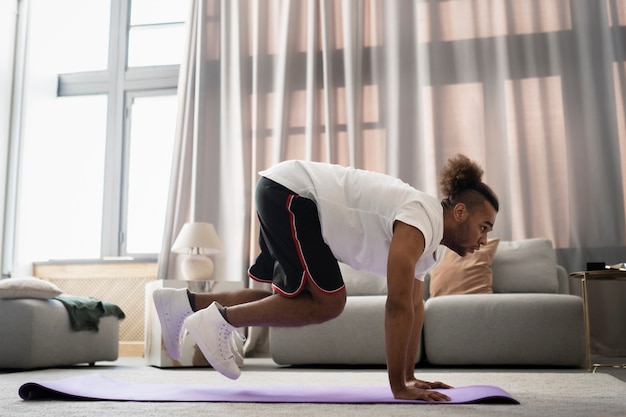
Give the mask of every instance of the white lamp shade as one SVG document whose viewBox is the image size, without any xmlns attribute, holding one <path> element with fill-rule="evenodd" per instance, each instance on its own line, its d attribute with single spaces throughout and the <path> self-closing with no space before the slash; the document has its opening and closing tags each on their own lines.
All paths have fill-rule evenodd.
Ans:
<svg viewBox="0 0 626 417">
<path fill-rule="evenodd" d="M 182 228 L 171 249 L 175 253 L 192 253 L 208 255 L 216 254 L 222 251 L 221 243 L 213 225 L 209 223 L 204 223 L 198 222 L 196 223 L 185 223 Z"/>
</svg>

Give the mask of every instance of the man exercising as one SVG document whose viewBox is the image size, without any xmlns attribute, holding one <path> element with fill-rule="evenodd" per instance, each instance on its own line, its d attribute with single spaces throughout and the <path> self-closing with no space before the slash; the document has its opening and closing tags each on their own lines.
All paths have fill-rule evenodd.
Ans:
<svg viewBox="0 0 626 417">
<path fill-rule="evenodd" d="M 185 328 L 214 368 L 233 380 L 241 375 L 231 347 L 236 328 L 250 326 L 301 326 L 328 321 L 342 313 L 346 300 L 346 291 L 338 264 L 339 260 L 355 269 L 386 276 L 388 289 L 385 311 L 385 340 L 388 376 L 392 393 L 396 399 L 446 401 L 450 398 L 432 388 L 451 388 L 442 382 L 428 382 L 417 379 L 413 373 L 424 319 L 423 282 L 425 274 L 440 262 L 446 246 L 461 256 L 479 250 L 487 241 L 487 234 L 492 231 L 499 205 L 496 195 L 482 180 L 483 169 L 462 154 L 448 161 L 441 174 L 440 185 L 445 198 L 441 201 L 391 176 L 337 165 L 292 160 L 280 163 L 262 172 L 256 191 L 256 205 L 260 226 L 259 241 L 261 252 L 247 274 L 256 281 L 271 283 L 273 291 L 249 289 L 220 293 L 192 293 L 185 289 L 160 289 L 154 292 L 154 301 L 161 324 L 165 346 L 173 360 L 180 358 Z"/>
</svg>

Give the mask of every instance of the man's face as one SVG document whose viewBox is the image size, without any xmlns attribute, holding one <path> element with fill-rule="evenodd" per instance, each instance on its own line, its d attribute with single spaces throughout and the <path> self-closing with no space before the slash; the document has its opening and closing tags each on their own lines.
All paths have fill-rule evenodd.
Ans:
<svg viewBox="0 0 626 417">
<path fill-rule="evenodd" d="M 465 256 L 468 254 L 480 249 L 480 246 L 487 243 L 487 234 L 492 231 L 495 222 L 496 212 L 495 208 L 486 200 L 481 205 L 476 207 L 470 212 L 466 206 L 462 205 L 455 207 L 455 218 L 457 221 L 457 227 L 453 238 L 447 246 L 452 250 L 461 256 Z"/>
</svg>

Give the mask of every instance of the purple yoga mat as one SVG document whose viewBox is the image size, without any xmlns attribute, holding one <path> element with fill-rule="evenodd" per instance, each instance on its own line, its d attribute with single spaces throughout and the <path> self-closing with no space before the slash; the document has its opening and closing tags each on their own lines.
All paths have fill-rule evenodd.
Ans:
<svg viewBox="0 0 626 417">
<path fill-rule="evenodd" d="M 325 386 L 243 386 L 226 384 L 217 386 L 182 384 L 153 384 L 135 383 L 111 379 L 98 374 L 89 375 L 53 381 L 24 383 L 19 389 L 19 395 L 24 400 L 100 400 L 154 402 L 246 402 L 269 403 L 427 403 L 423 401 L 404 401 L 394 399 L 388 386 Z M 499 387 L 487 385 L 477 385 L 443 390 L 451 399 L 447 404 L 488 403 L 515 404 L 520 403 Z"/>
</svg>

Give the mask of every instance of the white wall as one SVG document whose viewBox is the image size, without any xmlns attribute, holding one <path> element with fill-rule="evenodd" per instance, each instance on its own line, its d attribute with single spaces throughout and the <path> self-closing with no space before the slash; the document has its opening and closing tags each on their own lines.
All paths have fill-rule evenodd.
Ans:
<svg viewBox="0 0 626 417">
<path fill-rule="evenodd" d="M 8 147 L 10 130 L 12 92 L 12 85 L 16 26 L 17 20 L 18 0 L 0 0 L 0 236 L 4 236 L 4 221 L 6 186 Z M 3 247 L 3 239 L 0 239 L 0 254 L 2 253 Z M 5 267 L 3 264 L 1 272 L 5 273 Z"/>
</svg>

